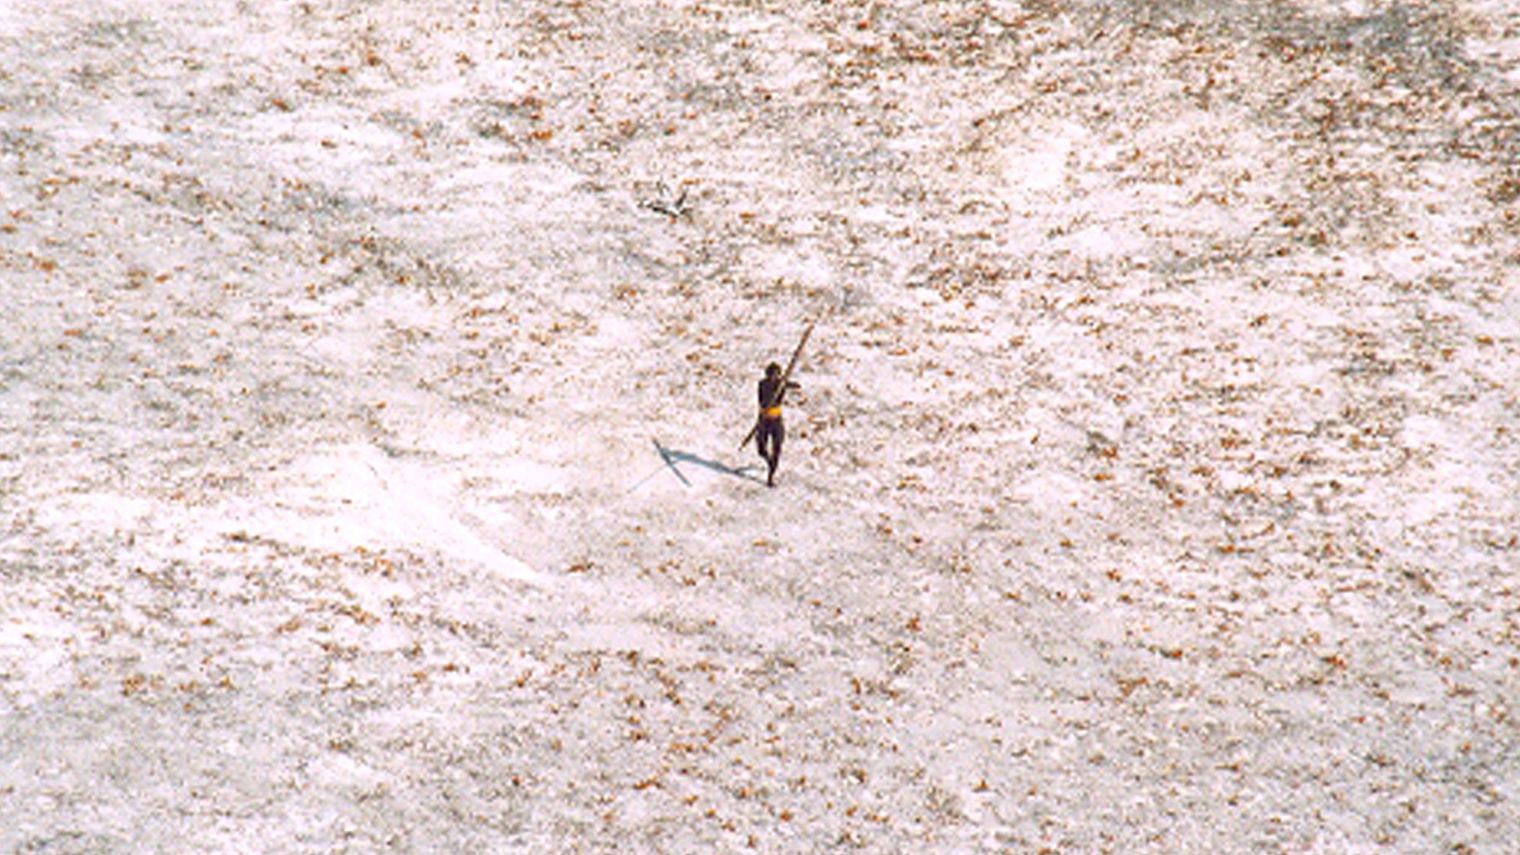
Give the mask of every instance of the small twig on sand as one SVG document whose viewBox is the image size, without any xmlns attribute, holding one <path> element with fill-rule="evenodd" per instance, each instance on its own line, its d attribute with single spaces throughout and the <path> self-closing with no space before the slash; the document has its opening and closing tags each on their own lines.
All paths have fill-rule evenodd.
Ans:
<svg viewBox="0 0 1520 855">
<path fill-rule="evenodd" d="M 682 187 L 679 196 L 672 201 L 668 200 L 668 190 L 662 182 L 657 185 L 659 192 L 657 198 L 641 200 L 638 206 L 668 216 L 673 220 L 683 217 L 690 213 L 691 209 L 687 202 L 689 191 L 687 187 Z"/>
</svg>

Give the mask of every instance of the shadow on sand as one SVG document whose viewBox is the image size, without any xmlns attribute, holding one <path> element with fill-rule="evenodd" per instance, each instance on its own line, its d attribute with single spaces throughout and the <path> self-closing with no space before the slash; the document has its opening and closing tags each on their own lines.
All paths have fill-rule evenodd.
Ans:
<svg viewBox="0 0 1520 855">
<path fill-rule="evenodd" d="M 686 452 L 667 448 L 655 439 L 655 447 L 666 465 L 684 485 L 690 487 L 691 483 L 684 473 L 680 471 L 679 464 L 687 463 L 693 464 L 717 473 L 745 479 L 758 483 L 765 482 L 754 473 L 760 468 L 755 466 L 736 468 Z"/>
</svg>

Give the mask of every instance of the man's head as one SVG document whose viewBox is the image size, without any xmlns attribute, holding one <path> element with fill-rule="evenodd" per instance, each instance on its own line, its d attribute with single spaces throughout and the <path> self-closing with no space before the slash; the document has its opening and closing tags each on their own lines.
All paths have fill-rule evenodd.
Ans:
<svg viewBox="0 0 1520 855">
<path fill-rule="evenodd" d="M 781 366 L 777 363 L 773 362 L 766 366 L 766 376 L 769 378 L 776 378 L 780 376 L 782 372 Z"/>
</svg>

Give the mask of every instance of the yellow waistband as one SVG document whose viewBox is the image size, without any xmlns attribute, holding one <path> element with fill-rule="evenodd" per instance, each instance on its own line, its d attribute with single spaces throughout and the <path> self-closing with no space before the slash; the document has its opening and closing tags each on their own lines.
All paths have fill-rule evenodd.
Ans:
<svg viewBox="0 0 1520 855">
<path fill-rule="evenodd" d="M 776 419 L 782 417 L 782 409 L 779 405 L 773 407 L 767 408 L 762 411 L 762 417 L 769 419 Z"/>
</svg>

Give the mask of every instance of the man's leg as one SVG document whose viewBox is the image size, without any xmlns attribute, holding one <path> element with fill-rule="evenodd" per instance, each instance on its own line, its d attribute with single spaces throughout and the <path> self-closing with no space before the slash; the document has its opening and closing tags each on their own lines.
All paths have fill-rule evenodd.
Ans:
<svg viewBox="0 0 1520 855">
<path fill-rule="evenodd" d="M 756 446 L 758 452 L 767 465 L 767 482 L 769 483 L 775 470 L 773 431 L 774 421 L 763 417 L 759 424 L 756 435 Z"/>
<path fill-rule="evenodd" d="M 771 428 L 770 456 L 768 460 L 768 486 L 774 486 L 774 477 L 779 464 L 784 438 L 784 427 L 780 418 L 772 421 Z"/>
</svg>

